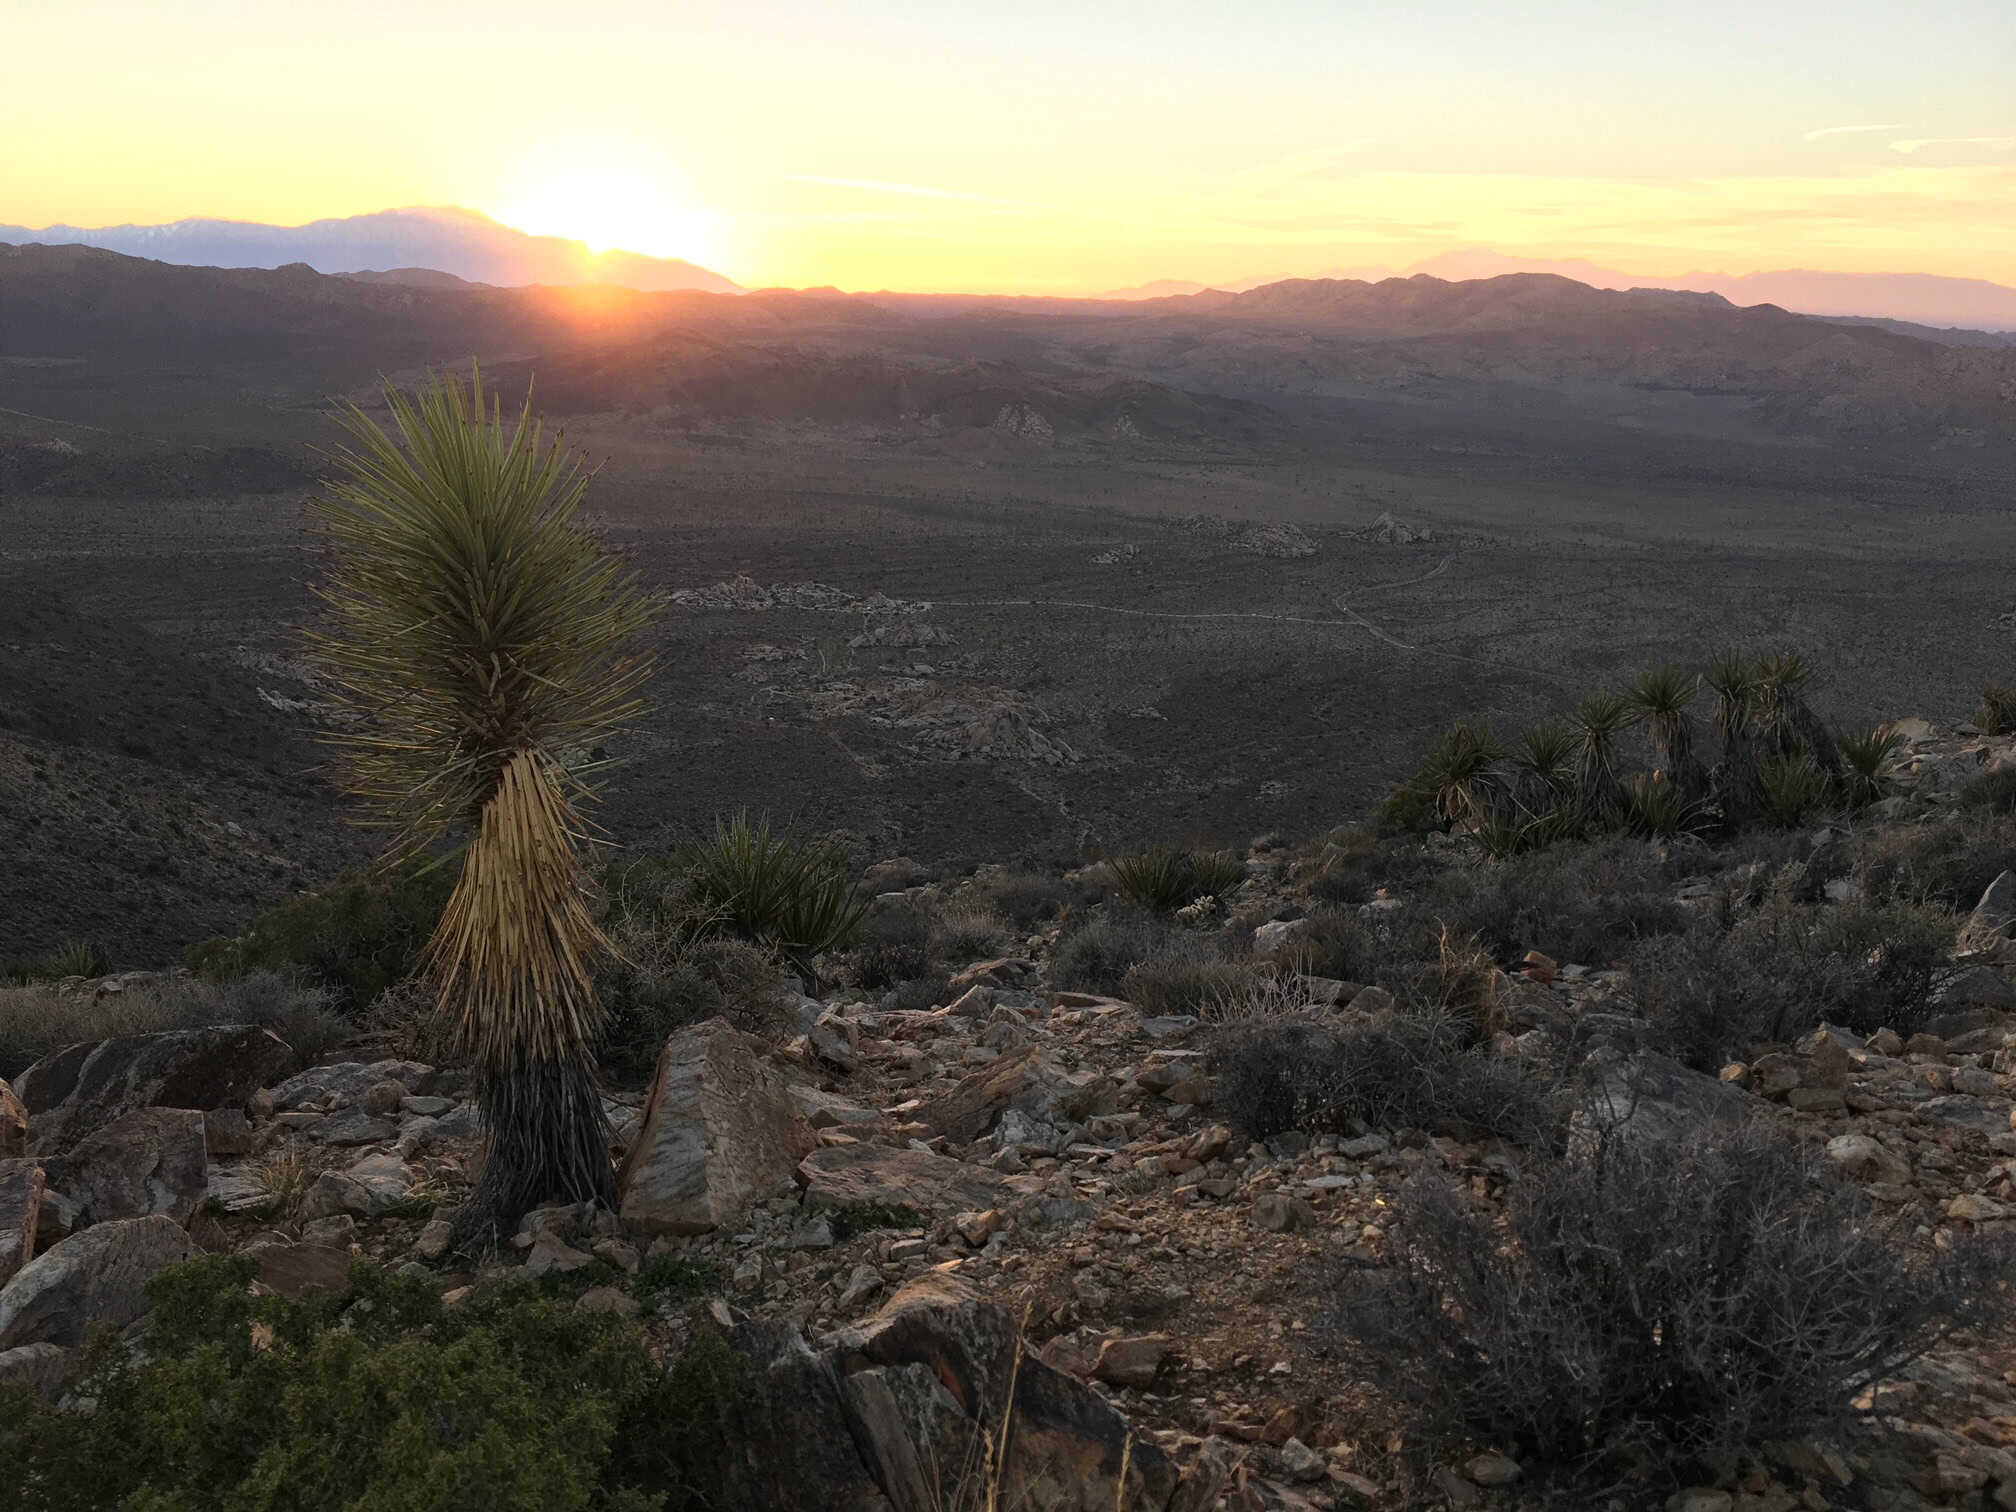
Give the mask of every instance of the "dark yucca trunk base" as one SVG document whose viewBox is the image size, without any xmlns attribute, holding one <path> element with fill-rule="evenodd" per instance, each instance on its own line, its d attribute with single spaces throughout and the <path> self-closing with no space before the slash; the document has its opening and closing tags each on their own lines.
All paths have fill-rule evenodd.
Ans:
<svg viewBox="0 0 2016 1512">
<path fill-rule="evenodd" d="M 610 1131 L 588 1062 L 582 1058 L 539 1062 L 520 1072 L 482 1075 L 476 1097 L 485 1120 L 487 1139 L 485 1160 L 477 1186 L 455 1220 L 451 1248 L 458 1252 L 483 1251 L 511 1237 L 527 1211 L 542 1205 L 589 1202 L 612 1209 L 616 1204 L 615 1175 L 609 1152 Z"/>
</svg>

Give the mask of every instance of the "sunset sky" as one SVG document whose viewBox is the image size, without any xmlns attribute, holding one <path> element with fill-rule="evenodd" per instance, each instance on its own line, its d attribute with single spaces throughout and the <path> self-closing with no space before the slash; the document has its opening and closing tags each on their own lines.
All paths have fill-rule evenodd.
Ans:
<svg viewBox="0 0 2016 1512">
<path fill-rule="evenodd" d="M 2016 4 L 2009 0 L 1665 0 L 1382 0 L 1030 0 L 1014 5 L 868 0 L 822 4 L 360 0 L 310 5 L 281 0 L 0 0 L 0 223 L 99 225 L 206 215 L 286 224 L 407 205 L 463 204 L 533 230 L 694 259 L 750 285 L 1087 292 L 1171 277 L 1224 283 L 1406 262 L 1461 246 L 1596 261 L 1650 275 L 1795 267 L 1942 273 L 2016 283 Z"/>
</svg>

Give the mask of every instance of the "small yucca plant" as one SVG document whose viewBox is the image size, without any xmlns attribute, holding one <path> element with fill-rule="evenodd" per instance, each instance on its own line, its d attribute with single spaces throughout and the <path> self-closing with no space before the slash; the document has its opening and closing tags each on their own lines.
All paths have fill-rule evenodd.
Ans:
<svg viewBox="0 0 2016 1512">
<path fill-rule="evenodd" d="M 411 398 L 387 384 L 388 431 L 352 404 L 341 417 L 352 444 L 332 453 L 340 475 L 310 507 L 329 560 L 316 590 L 326 609 L 325 626 L 308 633 L 308 648 L 345 720 L 332 727 L 348 790 L 393 837 L 392 855 L 409 859 L 444 837 L 464 839 L 456 885 L 424 954 L 425 971 L 472 1062 L 489 1145 L 479 1184 L 458 1220 L 457 1241 L 466 1245 L 512 1229 L 527 1208 L 545 1201 L 612 1203 L 615 1183 L 590 1046 L 602 1021 L 592 971 L 609 946 L 593 917 L 581 852 L 602 744 L 636 715 L 650 663 L 627 650 L 653 610 L 630 572 L 578 523 L 588 477 L 581 464 L 525 410 L 509 425 L 475 376 L 433 378 Z"/>
<path fill-rule="evenodd" d="M 1693 832 L 1701 826 L 1702 804 L 1673 783 L 1641 772 L 1633 776 L 1623 789 L 1623 825 L 1630 833 L 1653 839 L 1668 839 Z"/>
<path fill-rule="evenodd" d="M 1209 891 L 1199 884 L 1190 853 L 1172 846 L 1156 846 L 1140 852 L 1110 858 L 1107 864 L 1120 892 L 1142 906 L 1158 912 L 1169 912 L 1187 905 Z"/>
<path fill-rule="evenodd" d="M 1622 807 L 1622 785 L 1618 745 L 1622 735 L 1636 720 L 1639 713 L 1624 696 L 1611 692 L 1599 692 L 1585 697 L 1576 707 L 1571 721 L 1578 737 L 1575 780 L 1578 802 L 1591 821 L 1602 826 L 1616 822 Z"/>
<path fill-rule="evenodd" d="M 1762 764 L 1760 775 L 1762 799 L 1761 814 L 1766 823 L 1781 828 L 1797 828 L 1826 806 L 1833 787 L 1827 774 L 1809 753 L 1801 753 L 1773 757 Z"/>
<path fill-rule="evenodd" d="M 678 864 L 694 888 L 694 902 L 716 914 L 733 932 L 774 947 L 791 962 L 810 988 L 817 984 L 813 963 L 818 955 L 852 943 L 872 902 L 852 884 L 846 852 L 836 846 L 802 842 L 773 828 L 768 817 L 753 818 L 744 811 L 726 820 L 717 820 L 712 836 L 681 851 Z"/>
<path fill-rule="evenodd" d="M 1862 735 L 1843 733 L 1835 737 L 1843 760 L 1843 773 L 1840 784 L 1843 801 L 1851 809 L 1862 808 L 1888 795 L 1894 785 L 1889 769 L 1890 761 L 1901 744 L 1901 736 L 1878 729 Z"/>
<path fill-rule="evenodd" d="M 1437 810 L 1447 823 L 1483 822 L 1495 811 L 1506 794 L 1505 775 L 1494 766 L 1502 754 L 1487 725 L 1462 722 L 1451 727 L 1433 747 L 1415 782 L 1434 795 Z"/>
</svg>

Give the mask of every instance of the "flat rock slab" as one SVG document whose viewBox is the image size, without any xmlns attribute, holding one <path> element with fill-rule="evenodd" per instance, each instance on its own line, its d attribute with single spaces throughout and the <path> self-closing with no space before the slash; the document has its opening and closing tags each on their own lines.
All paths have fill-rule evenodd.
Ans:
<svg viewBox="0 0 2016 1512">
<path fill-rule="evenodd" d="M 644 1233 L 698 1234 L 736 1221 L 754 1203 L 788 1189 L 798 1162 L 817 1145 L 817 1137 L 780 1080 L 760 1064 L 742 1033 L 724 1019 L 713 1019 L 673 1034 L 660 1055 L 644 1115 L 618 1172 L 619 1212 L 625 1224 Z"/>
<path fill-rule="evenodd" d="M 191 1108 L 154 1107 L 130 1110 L 84 1138 L 66 1155 L 55 1158 L 49 1169 L 50 1182 L 80 1203 L 81 1222 L 89 1224 L 164 1214 L 179 1224 L 187 1224 L 208 1193 L 207 1143 L 204 1114 Z"/>
<path fill-rule="evenodd" d="M 271 1081 L 293 1056 L 290 1047 L 271 1031 L 257 1026 L 237 1025 L 173 1031 L 71 1045 L 42 1058 L 15 1079 L 14 1090 L 29 1114 L 29 1153 L 59 1154 L 129 1110 L 150 1106 L 201 1110 L 239 1105 Z"/>
<path fill-rule="evenodd" d="M 196 1251 L 186 1232 L 167 1216 L 154 1216 L 94 1225 L 61 1241 L 23 1268 L 0 1291 L 0 1351 L 31 1343 L 53 1343 L 72 1348 L 83 1344 L 88 1324 L 103 1322 L 120 1329 L 142 1317 L 149 1308 L 142 1287 L 162 1267 L 192 1258 Z"/>
<path fill-rule="evenodd" d="M 896 1149 L 855 1143 L 818 1150 L 798 1165 L 798 1179 L 805 1190 L 805 1205 L 816 1210 L 865 1205 L 908 1208 L 922 1215 L 946 1215 L 998 1206 L 1013 1194 L 1001 1177 L 981 1167 L 913 1148 Z"/>
</svg>

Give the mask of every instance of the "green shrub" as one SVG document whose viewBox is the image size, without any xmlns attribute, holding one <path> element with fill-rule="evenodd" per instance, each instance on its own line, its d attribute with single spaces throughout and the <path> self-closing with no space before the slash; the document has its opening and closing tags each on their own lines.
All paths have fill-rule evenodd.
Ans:
<svg viewBox="0 0 2016 1512">
<path fill-rule="evenodd" d="M 998 872 L 975 879 L 965 890 L 983 907 L 1007 919 L 1012 926 L 1025 933 L 1062 915 L 1067 908 L 1081 897 L 1079 890 L 1058 879 L 1027 872 Z"/>
<path fill-rule="evenodd" d="M 1864 840 L 1863 879 L 1871 897 L 1923 903 L 1955 912 L 1970 912 L 1988 885 L 2004 870 L 2016 869 L 2016 819 L 1996 812 L 1991 804 L 1981 804 L 1941 823 L 1881 830 Z"/>
<path fill-rule="evenodd" d="M 963 907 L 943 913 L 931 926 L 928 933 L 929 953 L 934 960 L 955 967 L 1003 956 L 1014 946 L 1003 919 L 981 908 Z"/>
<path fill-rule="evenodd" d="M 1218 1103 L 1231 1123 L 1256 1140 L 1288 1131 L 1355 1134 L 1367 1128 L 1423 1130 L 1434 1133 L 1493 1135 L 1526 1145 L 1551 1140 L 1554 1121 L 1543 1084 L 1517 1062 L 1471 1045 L 1467 1027 L 1447 1015 L 1391 1014 L 1356 1023 L 1314 1016 L 1245 1020 L 1221 1030 L 1210 1050 Z"/>
<path fill-rule="evenodd" d="M 1803 904 L 1781 894 L 1739 918 L 1727 934 L 1706 926 L 1690 934 L 1646 941 L 1629 959 L 1631 991 L 1659 1046 L 1697 1070 L 1711 1073 L 1733 1060 L 1750 1059 L 1757 1044 L 1791 1041 L 1828 1021 L 1865 1034 L 1887 1026 L 1906 1038 L 1924 1028 L 1938 1010 L 1937 992 L 1946 979 L 1954 925 L 1953 917 L 1922 905 L 1891 903 Z"/>
<path fill-rule="evenodd" d="M 1232 890 L 1245 878 L 1245 868 L 1238 858 L 1224 851 L 1190 851 L 1160 845 L 1135 854 L 1112 858 L 1108 863 L 1118 890 L 1133 902 L 1157 912 L 1170 912 L 1204 897 L 1216 897 Z"/>
<path fill-rule="evenodd" d="M 1090 916 L 1063 937 L 1053 952 L 1049 968 L 1051 986 L 1064 990 L 1110 995 L 1121 991 L 1127 972 L 1140 963 L 1167 953 L 1179 938 L 1175 930 L 1153 917 L 1140 914 L 1104 911 Z"/>
<path fill-rule="evenodd" d="M 30 1512 L 82 1512 L 116 1506 L 170 1512 L 383 1508 L 395 1512 L 478 1505 L 504 1512 L 560 1509 L 680 1512 L 721 1505 L 720 1481 L 733 1470 L 725 1446 L 744 1395 L 736 1360 L 714 1337 L 661 1374 L 634 1323 L 547 1300 L 523 1281 L 482 1288 L 459 1307 L 444 1307 L 431 1281 L 396 1278 L 360 1262 L 344 1297 L 254 1298 L 248 1289 L 257 1265 L 247 1257 L 214 1257 L 166 1269 L 147 1284 L 154 1310 L 137 1353 L 105 1331 L 88 1348 L 79 1389 L 96 1405 L 90 1413 L 46 1408 L 20 1387 L 0 1388 L 0 1503 Z"/>
<path fill-rule="evenodd" d="M 728 820 L 717 820 L 712 837 L 682 850 L 678 861 L 700 904 L 716 913 L 734 932 L 777 948 L 809 979 L 815 956 L 852 944 L 872 901 L 859 895 L 848 875 L 848 856 L 835 845 L 801 842 L 772 828 L 769 820 L 740 813 Z"/>
<path fill-rule="evenodd" d="M 855 959 L 856 978 L 860 986 L 870 991 L 889 988 L 930 974 L 936 965 L 932 948 L 932 920 L 922 905 L 907 898 L 900 903 L 876 904 L 866 917 L 860 931 Z"/>
<path fill-rule="evenodd" d="M 2016 815 L 2016 766 L 2009 766 L 1973 779 L 1962 788 L 1959 796 L 1961 808 L 2004 816 Z"/>
<path fill-rule="evenodd" d="M 350 874 L 267 911 L 236 939 L 214 938 L 191 948 L 187 964 L 205 975 L 227 979 L 260 970 L 308 972 L 335 992 L 337 1008 L 354 1012 L 365 1008 L 386 988 L 412 974 L 448 900 L 455 881 L 454 868 L 417 863 Z"/>
<path fill-rule="evenodd" d="M 1201 1015 L 1228 1000 L 1250 995 L 1261 983 L 1261 977 L 1253 968 L 1223 959 L 1203 949 L 1179 951 L 1139 963 L 1128 970 L 1121 982 L 1120 993 L 1146 1016 Z"/>
<path fill-rule="evenodd" d="M 1845 1426 L 1857 1393 L 1897 1372 L 1948 1334 L 1979 1327 L 1998 1335 L 2008 1325 L 2008 1245 L 1964 1238 L 1949 1247 L 1912 1244 L 1907 1230 L 1884 1224 L 1857 1189 L 1831 1179 L 1814 1153 L 1753 1129 L 1702 1132 L 1685 1142 L 1611 1136 L 1570 1160 L 1532 1160 L 1512 1179 L 1502 1203 L 1481 1204 L 1434 1172 L 1408 1184 L 1385 1230 L 1386 1266 L 1345 1277 L 1331 1321 L 1356 1378 L 1377 1383 L 1419 1473 L 1483 1447 L 1515 1456 L 1551 1483 L 1533 1487 L 1532 1505 L 1589 1506 L 1619 1496 L 1654 1506 L 1671 1489 L 1777 1439 L 1800 1441 Z"/>
<path fill-rule="evenodd" d="M 1990 684 L 1980 688 L 1981 703 L 1973 718 L 1973 722 L 1984 734 L 1999 735 L 2016 733 L 2016 687 Z"/>
<path fill-rule="evenodd" d="M 328 989 L 303 985 L 274 971 L 258 970 L 238 980 L 220 983 L 199 978 L 167 978 L 130 985 L 121 993 L 102 997 L 62 992 L 48 985 L 0 989 L 0 1077 L 13 1077 L 46 1054 L 65 1045 L 91 1040 L 227 1023 L 250 1023 L 271 1029 L 294 1050 L 296 1064 L 305 1065 L 353 1036 L 356 1026 L 334 1012 Z"/>
<path fill-rule="evenodd" d="M 645 1309 L 654 1309 L 672 1302 L 710 1294 L 722 1290 L 723 1278 L 719 1267 L 710 1261 L 689 1259 L 670 1255 L 660 1255 L 645 1262 L 635 1278 L 632 1294 Z"/>
</svg>

